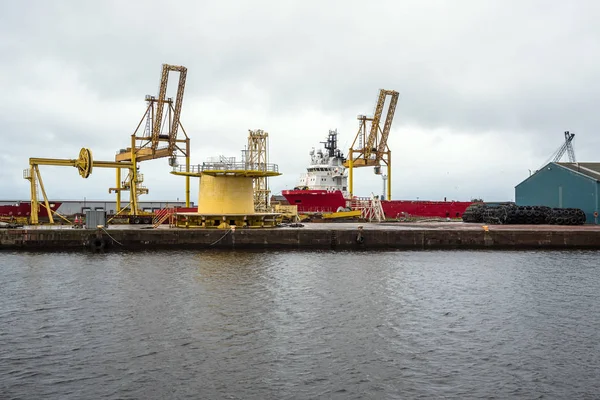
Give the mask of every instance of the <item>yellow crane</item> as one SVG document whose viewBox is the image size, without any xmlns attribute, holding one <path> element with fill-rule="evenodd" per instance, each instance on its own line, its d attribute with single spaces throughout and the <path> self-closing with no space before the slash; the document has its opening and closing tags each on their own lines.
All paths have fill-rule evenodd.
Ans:
<svg viewBox="0 0 600 400">
<path fill-rule="evenodd" d="M 178 166 L 177 157 L 185 157 L 185 170 L 189 172 L 190 160 L 190 141 L 188 136 L 180 122 L 180 117 L 187 72 L 187 68 L 182 66 L 163 64 L 158 97 L 148 95 L 145 99 L 147 106 L 145 113 L 131 136 L 131 146 L 118 152 L 115 157 L 115 162 L 130 162 L 133 166 L 128 177 L 122 182 L 119 168 L 116 172 L 116 186 L 108 191 L 116 193 L 117 210 L 121 210 L 121 191 L 130 191 L 130 199 L 129 208 L 132 214 L 138 211 L 138 196 L 149 191 L 141 185 L 143 178 L 138 172 L 138 163 L 147 160 L 169 157 L 169 164 L 173 167 Z M 169 75 L 172 71 L 180 74 L 175 100 L 166 97 Z M 186 207 L 190 207 L 190 177 L 186 175 Z M 185 138 L 177 138 L 179 127 L 184 134 Z M 146 122 L 143 131 L 139 132 L 144 121 Z"/>
<path fill-rule="evenodd" d="M 377 101 L 373 117 L 368 117 L 365 115 L 360 115 L 356 118 L 359 120 L 359 130 L 349 150 L 349 154 L 343 165 L 349 169 L 349 195 L 353 196 L 353 168 L 373 166 L 376 174 L 381 174 L 381 163 L 387 164 L 387 196 L 391 199 L 391 152 L 388 146 L 387 142 L 392 123 L 399 94 L 397 91 L 381 89 Z M 386 116 L 382 130 L 380 123 L 383 113 L 387 97 L 390 98 Z M 370 122 L 370 130 L 367 129 L 367 122 Z"/>
<path fill-rule="evenodd" d="M 39 165 L 56 166 L 69 166 L 77 168 L 81 177 L 88 178 L 94 168 L 115 168 L 118 172 L 122 168 L 127 168 L 131 172 L 134 168 L 133 163 L 129 162 L 95 161 L 92 158 L 92 151 L 86 148 L 81 148 L 78 159 L 29 158 L 30 167 L 24 170 L 24 178 L 30 181 L 31 193 L 31 202 L 30 223 L 34 225 L 39 223 L 39 214 L 40 206 L 46 207 L 50 223 L 54 223 L 53 213 L 69 222 L 66 218 L 51 210 L 39 169 Z M 38 186 L 41 191 L 43 199 L 43 204 L 40 204 L 38 192 Z"/>
</svg>

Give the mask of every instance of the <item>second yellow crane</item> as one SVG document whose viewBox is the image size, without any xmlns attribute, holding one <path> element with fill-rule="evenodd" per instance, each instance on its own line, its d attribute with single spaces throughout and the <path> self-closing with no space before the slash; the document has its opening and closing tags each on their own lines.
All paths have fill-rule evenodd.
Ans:
<svg viewBox="0 0 600 400">
<path fill-rule="evenodd" d="M 349 170 L 349 195 L 353 196 L 353 169 L 360 167 L 375 167 L 375 174 L 381 174 L 381 162 L 387 166 L 387 196 L 391 199 L 391 152 L 387 143 L 399 95 L 397 91 L 381 89 L 377 101 L 373 117 L 368 117 L 365 115 L 360 115 L 356 118 L 359 120 L 359 130 L 349 150 L 348 156 L 343 165 Z M 386 116 L 382 129 L 380 123 L 388 96 L 390 99 Z M 370 129 L 367 129 L 367 122 L 370 122 Z"/>
</svg>

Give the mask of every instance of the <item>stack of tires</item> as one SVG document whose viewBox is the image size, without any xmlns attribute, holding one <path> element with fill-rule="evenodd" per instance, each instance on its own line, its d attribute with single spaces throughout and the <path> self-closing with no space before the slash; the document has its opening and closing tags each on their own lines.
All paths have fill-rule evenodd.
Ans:
<svg viewBox="0 0 600 400">
<path fill-rule="evenodd" d="M 552 208 L 549 213 L 548 222 L 549 224 L 562 225 L 580 225 L 584 224 L 586 220 L 586 216 L 583 210 L 574 208 Z"/>
<path fill-rule="evenodd" d="M 509 208 L 506 221 L 503 223 L 510 224 L 549 224 L 549 217 L 548 217 L 550 208 L 545 206 L 517 206 L 513 205 Z"/>
<path fill-rule="evenodd" d="M 462 220 L 465 222 L 471 222 L 475 223 L 479 222 L 483 222 L 483 213 L 485 209 L 485 203 L 474 203 L 468 207 L 465 211 L 462 216 Z"/>
<path fill-rule="evenodd" d="M 472 205 L 467 208 L 462 218 L 464 222 L 494 224 L 543 224 L 566 225 L 580 225 L 584 224 L 586 220 L 586 216 L 583 210 L 574 208 L 552 208 L 545 206 L 517 206 L 513 204 L 488 205 L 484 203 L 478 203 Z"/>
</svg>

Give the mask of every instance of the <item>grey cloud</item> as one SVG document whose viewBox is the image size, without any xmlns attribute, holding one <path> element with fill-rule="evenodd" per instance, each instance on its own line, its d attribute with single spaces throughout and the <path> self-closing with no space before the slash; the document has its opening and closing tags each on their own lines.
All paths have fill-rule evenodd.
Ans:
<svg viewBox="0 0 600 400">
<path fill-rule="evenodd" d="M 530 148 L 534 159 L 545 159 L 560 145 L 564 129 L 576 132 L 576 151 L 582 159 L 593 160 L 600 138 L 596 138 L 600 49 L 599 4 L 593 1 L 563 2 L 529 1 L 483 2 L 479 1 L 443 2 L 343 2 L 239 2 L 221 3 L 181 2 L 167 7 L 163 2 L 123 2 L 33 1 L 4 3 L 0 7 L 0 81 L 6 93 L 0 112 L 3 140 L 10 139 L 20 159 L 6 161 L 17 172 L 29 156 L 42 155 L 56 145 L 66 154 L 83 143 L 104 158 L 111 157 L 118 148 L 128 146 L 128 137 L 143 112 L 143 95 L 156 94 L 161 63 L 183 64 L 189 69 L 182 121 L 194 121 L 189 133 L 196 144 L 210 138 L 216 148 L 232 147 L 227 153 L 237 156 L 245 141 L 246 129 L 258 124 L 267 129 L 270 121 L 230 121 L 224 126 L 209 130 L 201 124 L 206 112 L 195 107 L 211 97 L 230 103 L 232 107 L 252 107 L 239 99 L 244 85 L 250 84 L 266 93 L 261 101 L 267 117 L 287 118 L 309 108 L 339 117 L 344 140 L 354 136 L 356 114 L 372 112 L 378 88 L 397 89 L 401 94 L 393 134 L 410 145 L 410 133 L 401 128 L 411 124 L 429 129 L 444 128 L 476 135 L 495 131 L 515 146 Z M 69 98 L 67 89 L 49 107 L 28 107 L 27 96 L 56 91 L 56 81 L 75 79 L 90 97 L 82 108 L 82 98 Z M 296 162 L 289 161 L 292 151 L 274 135 L 272 151 L 286 155 L 284 164 L 297 171 L 304 166 L 306 150 L 315 145 L 297 137 Z M 56 111 L 57 104 L 86 117 L 69 119 L 68 113 Z M 113 101 L 127 109 L 120 112 L 109 106 Z M 10 104 L 11 96 L 19 97 L 18 107 Z M 319 139 L 331 127 L 323 126 Z M 292 130 L 281 126 L 280 135 Z M 95 116 L 93 104 L 100 104 Z"/>
</svg>

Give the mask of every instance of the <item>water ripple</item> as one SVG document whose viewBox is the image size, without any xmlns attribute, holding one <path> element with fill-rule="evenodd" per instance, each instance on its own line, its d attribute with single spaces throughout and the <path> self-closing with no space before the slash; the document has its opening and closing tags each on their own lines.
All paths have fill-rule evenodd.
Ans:
<svg viewBox="0 0 600 400">
<path fill-rule="evenodd" d="M 37 254 L 0 253 L 0 398 L 120 399 L 207 398 L 215 399 L 380 398 L 595 398 L 600 391 L 597 373 L 600 357 L 597 303 L 600 296 L 599 252 L 434 252 L 318 252 L 186 251 L 177 253 Z"/>
</svg>

